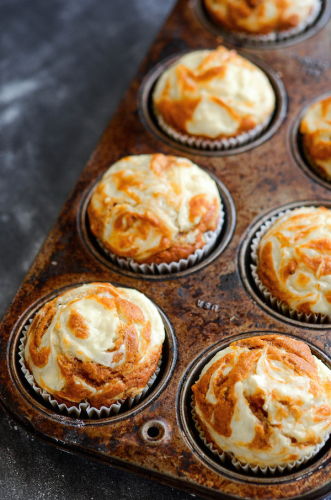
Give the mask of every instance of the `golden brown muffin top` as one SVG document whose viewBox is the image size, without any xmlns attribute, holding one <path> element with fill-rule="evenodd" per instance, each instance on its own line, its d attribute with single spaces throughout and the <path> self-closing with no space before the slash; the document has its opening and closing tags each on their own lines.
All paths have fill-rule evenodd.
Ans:
<svg viewBox="0 0 331 500">
<path fill-rule="evenodd" d="M 304 23 L 308 20 L 314 9 L 319 8 L 319 0 L 204 0 L 204 4 L 211 18 L 217 23 L 229 30 L 255 35 L 264 35 L 273 32 L 279 32 L 291 30 Z"/>
<path fill-rule="evenodd" d="M 266 232 L 262 238 L 258 250 L 258 263 L 257 272 L 262 283 L 272 295 L 287 304 L 290 308 L 303 313 L 331 314 L 331 211 L 323 207 L 304 207 L 289 212 L 277 220 Z"/>
<path fill-rule="evenodd" d="M 232 343 L 229 347 L 219 352 L 204 368 L 197 383 L 192 387 L 197 417 L 208 442 L 213 442 L 215 447 L 219 450 L 232 453 L 241 463 L 248 463 L 262 467 L 269 466 L 284 465 L 309 455 L 314 449 L 331 431 L 331 372 L 322 362 L 312 355 L 306 343 L 281 335 L 265 335 L 243 339 Z"/>
<path fill-rule="evenodd" d="M 135 396 L 141 392 L 156 369 L 161 353 L 165 333 L 162 320 L 155 306 L 147 297 L 133 289 L 116 288 L 108 283 L 92 283 L 68 291 L 44 305 L 34 318 L 28 332 L 24 355 L 27 367 L 31 371 L 38 386 L 50 393 L 58 402 L 69 401 L 75 403 L 87 401 L 94 407 L 109 406 L 117 400 Z"/>
<path fill-rule="evenodd" d="M 272 87 L 265 73 L 255 65 L 232 50 L 220 46 L 214 50 L 202 50 L 188 53 L 181 57 L 163 72 L 158 80 L 153 93 L 153 101 L 156 114 L 162 117 L 163 121 L 177 131 L 183 134 L 206 139 L 218 140 L 237 136 L 253 129 L 258 125 L 265 123 L 272 113 L 275 105 L 275 95 Z"/>
<path fill-rule="evenodd" d="M 91 230 L 104 247 L 120 257 L 130 258 L 139 263 L 171 263 L 187 257 L 205 245 L 204 233 L 215 230 L 219 219 L 220 209 L 220 196 L 214 180 L 204 171 L 187 159 L 159 154 L 124 157 L 109 168 L 95 190 L 88 208 L 88 213 Z"/>
<path fill-rule="evenodd" d="M 316 102 L 308 109 L 303 118 L 300 125 L 300 131 L 303 137 L 304 148 L 309 160 L 320 171 L 321 175 L 331 181 L 331 97 L 326 98 Z"/>
</svg>

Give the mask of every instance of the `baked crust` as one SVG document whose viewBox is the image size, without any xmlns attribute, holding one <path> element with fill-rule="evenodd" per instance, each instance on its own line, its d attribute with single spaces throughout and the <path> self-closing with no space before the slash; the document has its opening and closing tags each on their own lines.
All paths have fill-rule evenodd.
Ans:
<svg viewBox="0 0 331 500">
<path fill-rule="evenodd" d="M 185 259 L 206 243 L 203 233 L 216 230 L 220 212 L 220 196 L 215 183 L 208 174 L 187 159 L 159 154 L 125 157 L 109 168 L 96 188 L 88 207 L 88 214 L 91 231 L 107 250 L 121 257 L 130 258 L 139 263 L 170 263 Z"/>
<path fill-rule="evenodd" d="M 216 49 L 211 51 L 207 50 L 192 52 L 181 57 L 164 72 L 158 80 L 153 93 L 153 102 L 156 115 L 160 115 L 167 124 L 178 132 L 197 138 L 219 140 L 236 136 L 254 129 L 257 125 L 264 124 L 273 112 L 275 105 L 275 95 L 272 87 L 265 73 L 246 59 L 238 55 L 236 51 L 220 46 Z"/>
<path fill-rule="evenodd" d="M 331 96 L 324 99 L 313 104 L 308 110 L 301 122 L 300 127 L 300 132 L 302 136 L 304 151 L 309 163 L 320 176 L 331 182 Z"/>
<path fill-rule="evenodd" d="M 232 454 L 242 464 L 257 465 L 261 467 L 283 465 L 293 462 L 309 455 L 331 430 L 331 371 L 311 353 L 309 347 L 303 342 L 281 335 L 267 335 L 243 339 L 232 343 L 229 347 L 219 352 L 204 368 L 198 381 L 192 388 L 194 395 L 194 406 L 198 420 L 208 442 L 212 442 L 217 450 Z"/>
<path fill-rule="evenodd" d="M 239 32 L 254 35 L 263 35 L 275 32 L 279 32 L 291 30 L 308 19 L 317 3 L 317 0 L 203 0 L 206 9 L 210 17 L 215 23 L 220 25 L 231 31 Z"/>
<path fill-rule="evenodd" d="M 91 283 L 71 290 L 45 304 L 34 318 L 28 332 L 24 356 L 27 367 L 33 375 L 37 384 L 61 403 L 62 401 L 77 403 L 87 401 L 94 407 L 109 406 L 118 400 L 136 396 L 141 392 L 155 371 L 161 355 L 164 336 L 164 326 L 156 308 L 143 294 L 131 289 L 117 289 L 108 283 Z"/>
<path fill-rule="evenodd" d="M 300 313 L 331 314 L 331 211 L 323 207 L 318 208 L 312 207 L 305 207 L 289 212 L 277 220 L 267 231 L 261 239 L 258 250 L 258 260 L 257 273 L 262 283 L 272 295 Z"/>
</svg>

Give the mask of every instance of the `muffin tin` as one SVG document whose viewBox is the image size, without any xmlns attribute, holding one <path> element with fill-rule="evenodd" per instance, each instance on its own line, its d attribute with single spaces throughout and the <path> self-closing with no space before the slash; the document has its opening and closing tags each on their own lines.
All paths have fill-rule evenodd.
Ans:
<svg viewBox="0 0 331 500">
<path fill-rule="evenodd" d="M 225 152 L 202 151 L 179 145 L 159 131 L 150 113 L 150 91 L 167 58 L 174 58 L 186 51 L 214 47 L 223 41 L 208 29 L 197 14 L 197 1 L 180 0 L 155 42 L 62 210 L 51 232 L 4 318 L 0 328 L 0 403 L 21 426 L 51 444 L 143 475 L 207 498 L 302 499 L 322 498 L 331 491 L 331 451 L 329 442 L 314 459 L 298 469 L 273 477 L 248 474 L 218 463 L 199 440 L 190 417 L 190 388 L 203 364 L 214 352 L 240 336 L 274 332 L 292 335 L 309 343 L 314 353 L 330 365 L 331 333 L 329 325 L 304 324 L 279 315 L 265 305 L 254 288 L 247 273 L 249 242 L 262 219 L 287 207 L 324 203 L 330 207 L 330 186 L 303 171 L 297 163 L 298 118 L 305 106 L 331 89 L 331 55 L 327 49 L 331 35 L 330 0 L 325 0 L 322 14 L 316 24 L 302 36 L 282 44 L 253 47 L 241 42 L 242 53 L 265 70 L 274 85 L 281 90 L 277 96 L 278 104 L 273 124 L 258 140 L 238 149 Z M 92 281 L 106 281 L 137 289 L 153 300 L 163 313 L 167 334 L 160 376 L 148 396 L 137 405 L 119 414 L 98 420 L 78 419 L 58 414 L 37 398 L 22 375 L 18 361 L 18 345 L 23 327 L 43 303 L 67 288 Z M 157 152 L 187 157 L 216 177 L 226 214 L 226 222 L 217 247 L 209 257 L 193 268 L 173 275 L 157 276 L 140 275 L 122 270 L 110 262 L 95 246 L 86 222 L 86 207 L 94 185 L 110 165 L 125 155 Z M 225 45 L 231 48 L 230 39 L 224 38 Z M 289 99 L 287 108 L 283 83 Z"/>
</svg>

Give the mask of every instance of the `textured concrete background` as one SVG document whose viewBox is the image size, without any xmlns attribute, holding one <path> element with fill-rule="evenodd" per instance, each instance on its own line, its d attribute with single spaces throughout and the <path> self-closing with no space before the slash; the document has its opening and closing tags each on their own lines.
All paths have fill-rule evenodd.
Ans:
<svg viewBox="0 0 331 500">
<path fill-rule="evenodd" d="M 41 246 L 66 199 L 153 40 L 174 4 L 174 0 L 1 0 L 0 5 L 0 212 L 0 313 L 2 317 Z M 19 428 L 0 410 L 0 500 L 103 500 L 107 498 L 141 500 L 156 498 L 160 500 L 188 499 L 192 496 L 118 470 L 55 449 L 35 439 Z"/>
</svg>

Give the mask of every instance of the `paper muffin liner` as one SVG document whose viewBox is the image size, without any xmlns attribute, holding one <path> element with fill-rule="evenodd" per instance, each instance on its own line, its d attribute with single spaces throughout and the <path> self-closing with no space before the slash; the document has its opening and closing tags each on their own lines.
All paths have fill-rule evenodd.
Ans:
<svg viewBox="0 0 331 500">
<path fill-rule="evenodd" d="M 312 11 L 306 20 L 302 22 L 297 26 L 288 30 L 280 31 L 278 32 L 274 31 L 267 34 L 259 35 L 255 35 L 236 31 L 232 32 L 237 38 L 243 41 L 254 42 L 259 43 L 278 42 L 286 40 L 294 37 L 299 35 L 305 31 L 313 25 L 317 19 L 321 11 L 322 7 L 322 0 L 318 0 L 313 7 Z"/>
<path fill-rule="evenodd" d="M 256 233 L 251 245 L 251 258 L 254 264 L 250 264 L 253 279 L 266 303 L 272 307 L 272 309 L 288 318 L 309 323 L 318 324 L 331 323 L 331 315 L 326 315 L 319 313 L 311 313 L 309 314 L 297 311 L 286 304 L 286 303 L 275 297 L 269 292 L 267 288 L 260 279 L 257 272 L 258 262 L 258 247 L 263 236 L 270 227 L 281 217 L 288 213 L 293 211 L 295 209 L 289 210 L 279 212 L 276 216 L 274 216 L 265 222 Z M 309 208 L 307 207 L 297 207 L 300 208 Z"/>
<path fill-rule="evenodd" d="M 207 243 L 200 249 L 198 249 L 186 259 L 181 259 L 177 262 L 165 263 L 158 264 L 154 263 L 150 264 L 139 264 L 132 259 L 120 257 L 105 248 L 105 247 L 101 241 L 97 239 L 98 244 L 111 261 L 123 269 L 146 275 L 165 275 L 185 270 L 194 266 L 208 256 L 216 246 L 218 236 L 220 235 L 224 222 L 225 215 L 222 203 L 220 200 L 220 208 L 218 224 L 215 230 L 204 233 L 204 237 Z"/>
<path fill-rule="evenodd" d="M 19 351 L 19 363 L 25 378 L 29 384 L 39 396 L 41 396 L 46 404 L 51 406 L 53 410 L 62 414 L 77 418 L 87 418 L 80 415 L 85 412 L 85 413 L 90 420 L 92 417 L 103 418 L 119 414 L 124 403 L 130 409 L 142 401 L 156 380 L 160 371 L 162 362 L 162 354 L 155 371 L 140 394 L 134 397 L 124 399 L 120 399 L 114 403 L 109 407 L 103 406 L 99 409 L 90 405 L 88 402 L 83 402 L 79 404 L 71 406 L 68 406 L 64 403 L 60 403 L 45 390 L 40 388 L 36 383 L 33 376 L 26 366 L 24 356 L 24 352 L 26 341 L 28 331 L 33 320 L 33 318 L 29 320 L 29 324 L 24 327 L 22 336 L 20 340 Z"/>
<path fill-rule="evenodd" d="M 329 434 L 322 440 L 310 454 L 296 461 L 284 465 L 270 466 L 266 466 L 264 467 L 247 463 L 240 463 L 231 452 L 221 452 L 213 446 L 213 443 L 207 441 L 205 434 L 200 425 L 197 416 L 194 406 L 194 399 L 193 395 L 191 404 L 192 410 L 192 418 L 196 429 L 197 429 L 200 438 L 205 445 L 223 465 L 227 458 L 230 459 L 231 463 L 238 471 L 243 470 L 246 472 L 251 472 L 255 474 L 261 473 L 265 475 L 269 473 L 273 475 L 277 472 L 283 473 L 286 469 L 290 472 L 293 468 L 297 468 L 311 460 L 323 447 L 329 437 Z"/>
<path fill-rule="evenodd" d="M 210 150 L 214 151 L 234 149 L 251 142 L 263 133 L 268 126 L 272 118 L 273 114 L 272 112 L 263 123 L 259 124 L 254 128 L 246 132 L 240 134 L 234 137 L 219 139 L 206 139 L 181 133 L 176 130 L 166 123 L 163 118 L 154 107 L 154 114 L 161 129 L 168 135 L 178 142 L 187 146 L 203 150 Z"/>
</svg>

